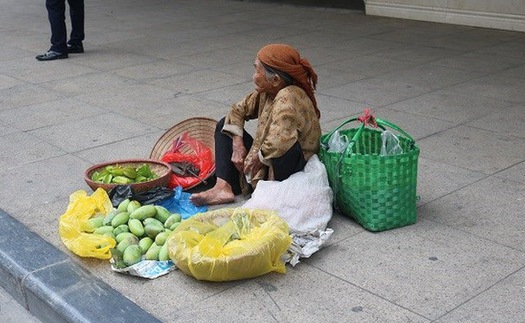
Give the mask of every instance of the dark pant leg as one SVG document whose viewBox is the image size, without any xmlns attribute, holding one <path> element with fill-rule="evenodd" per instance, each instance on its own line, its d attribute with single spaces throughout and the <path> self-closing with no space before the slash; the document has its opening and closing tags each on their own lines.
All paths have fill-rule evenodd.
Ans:
<svg viewBox="0 0 525 323">
<path fill-rule="evenodd" d="M 46 8 L 48 12 L 48 18 L 50 23 L 51 29 L 51 46 L 50 50 L 55 51 L 61 53 L 67 53 L 67 47 L 66 43 L 67 39 L 67 34 L 65 20 L 65 0 L 46 0 Z"/>
<path fill-rule="evenodd" d="M 300 144 L 297 141 L 283 156 L 276 158 L 272 159 L 272 165 L 273 167 L 275 180 L 280 181 L 287 179 L 290 176 L 295 173 L 303 170 L 306 164 L 306 161 Z"/>
<path fill-rule="evenodd" d="M 78 45 L 83 41 L 85 36 L 84 31 L 84 0 L 67 0 L 70 8 L 71 26 L 71 30 L 70 39 L 67 43 Z"/>
<path fill-rule="evenodd" d="M 231 137 L 221 132 L 226 118 L 222 118 L 217 124 L 215 131 L 215 152 L 216 176 L 224 180 L 230 184 L 235 195 L 241 194 L 240 178 L 240 174 L 233 163 L 231 161 L 233 150 L 233 141 Z M 246 149 L 249 150 L 253 142 L 253 138 L 245 130 L 244 132 L 243 139 Z"/>
</svg>

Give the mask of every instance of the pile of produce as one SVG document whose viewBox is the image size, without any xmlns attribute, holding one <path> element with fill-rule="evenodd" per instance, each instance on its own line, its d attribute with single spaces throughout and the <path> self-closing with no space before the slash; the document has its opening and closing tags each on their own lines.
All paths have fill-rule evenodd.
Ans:
<svg viewBox="0 0 525 323">
<path fill-rule="evenodd" d="M 169 235 L 181 222 L 181 215 L 177 213 L 172 213 L 164 207 L 157 205 L 141 205 L 138 201 L 134 200 L 126 199 L 119 204 L 117 208 L 112 210 L 106 215 L 100 214 L 96 214 L 88 220 L 88 227 L 83 231 L 95 234 L 106 235 L 116 240 L 116 248 L 111 249 L 112 256 L 115 268 L 123 268 L 131 266 L 143 260 L 157 260 L 164 261 L 169 260 L 168 247 L 166 241 Z"/>
<path fill-rule="evenodd" d="M 151 169 L 148 164 L 143 164 L 137 167 L 129 166 L 123 166 L 118 164 L 116 165 L 109 165 L 100 170 L 95 171 L 91 176 L 91 180 L 95 182 L 103 183 L 108 184 L 126 184 L 139 183 L 149 181 L 154 179 L 159 176 L 153 171 Z"/>
</svg>

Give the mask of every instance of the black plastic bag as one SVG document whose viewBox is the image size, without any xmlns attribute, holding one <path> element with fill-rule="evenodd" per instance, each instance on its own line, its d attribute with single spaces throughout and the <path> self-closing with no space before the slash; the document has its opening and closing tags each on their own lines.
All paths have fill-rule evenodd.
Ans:
<svg viewBox="0 0 525 323">
<path fill-rule="evenodd" d="M 118 185 L 110 190 L 108 194 L 112 204 L 116 208 L 124 199 L 136 200 L 142 205 L 153 204 L 159 201 L 170 198 L 175 194 L 173 190 L 166 187 L 157 187 L 147 191 L 135 193 L 130 185 Z"/>
</svg>

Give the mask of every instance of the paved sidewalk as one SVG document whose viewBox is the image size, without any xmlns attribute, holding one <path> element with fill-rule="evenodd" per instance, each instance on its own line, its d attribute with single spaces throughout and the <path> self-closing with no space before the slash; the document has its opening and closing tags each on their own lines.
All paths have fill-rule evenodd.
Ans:
<svg viewBox="0 0 525 323">
<path fill-rule="evenodd" d="M 61 61 L 39 62 L 33 57 L 48 49 L 50 35 L 44 3 L 27 0 L 0 0 L 0 152 L 0 210 L 0 285 L 42 322 L 211 322 L 305 322 L 525 322 L 525 62 L 525 33 L 366 16 L 362 11 L 306 7 L 249 1 L 173 0 L 86 0 L 86 52 Z M 221 117 L 235 101 L 252 89 L 252 63 L 257 50 L 270 41 L 294 44 L 319 73 L 318 96 L 324 133 L 370 106 L 379 117 L 399 125 L 415 138 L 420 148 L 418 187 L 418 222 L 411 226 L 378 233 L 368 232 L 348 218 L 335 213 L 329 227 L 335 231 L 327 247 L 282 274 L 270 274 L 254 279 L 223 283 L 201 282 L 176 271 L 155 280 L 144 280 L 112 272 L 107 261 L 77 257 L 64 247 L 58 234 L 58 218 L 67 208 L 69 195 L 79 189 L 90 191 L 82 176 L 85 169 L 95 163 L 116 159 L 147 157 L 156 140 L 171 126 L 191 116 Z"/>
</svg>

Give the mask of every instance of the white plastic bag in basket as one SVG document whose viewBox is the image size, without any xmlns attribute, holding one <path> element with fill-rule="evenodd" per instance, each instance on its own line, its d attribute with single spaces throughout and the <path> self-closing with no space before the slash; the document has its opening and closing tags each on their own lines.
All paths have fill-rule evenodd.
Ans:
<svg viewBox="0 0 525 323">
<path fill-rule="evenodd" d="M 333 194 L 329 184 L 325 167 L 315 154 L 308 161 L 303 171 L 294 174 L 284 181 L 259 181 L 251 197 L 242 207 L 267 210 L 274 210 L 286 221 L 290 228 L 293 241 L 290 251 L 292 253 L 290 263 L 294 266 L 298 261 L 299 257 L 306 258 L 318 250 L 334 231 L 326 227 L 333 214 L 332 204 Z"/>
</svg>

